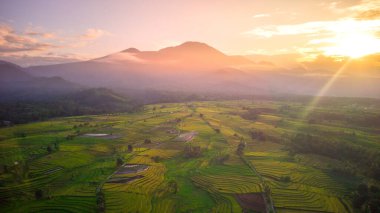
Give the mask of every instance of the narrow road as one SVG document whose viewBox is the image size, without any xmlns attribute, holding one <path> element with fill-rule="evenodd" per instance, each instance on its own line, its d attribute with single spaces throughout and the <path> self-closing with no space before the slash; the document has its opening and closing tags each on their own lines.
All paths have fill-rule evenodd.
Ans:
<svg viewBox="0 0 380 213">
<path fill-rule="evenodd" d="M 275 213 L 275 209 L 273 204 L 273 200 L 271 196 L 271 191 L 269 191 L 267 194 L 266 189 L 268 189 L 270 190 L 270 187 L 265 183 L 264 179 L 261 175 L 256 169 L 251 162 L 247 160 L 244 156 L 240 156 L 241 160 L 259 177 L 261 183 L 264 188 L 264 192 L 265 198 L 268 204 L 270 205 L 268 209 L 267 207 L 267 212 Z"/>
</svg>

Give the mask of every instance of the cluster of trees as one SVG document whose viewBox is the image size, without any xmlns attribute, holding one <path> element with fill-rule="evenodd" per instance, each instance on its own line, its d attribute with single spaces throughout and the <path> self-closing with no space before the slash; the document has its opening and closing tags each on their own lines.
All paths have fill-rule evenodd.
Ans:
<svg viewBox="0 0 380 213">
<path fill-rule="evenodd" d="M 192 158 L 201 156 L 201 147 L 199 146 L 194 146 L 189 145 L 185 146 L 184 152 L 184 156 L 187 158 Z"/>
<path fill-rule="evenodd" d="M 328 141 L 325 139 L 307 134 L 297 134 L 287 145 L 290 151 L 297 153 L 311 153 L 326 156 L 331 158 L 340 160 L 344 162 L 349 162 L 354 165 L 361 169 L 364 174 L 375 179 L 380 180 L 380 155 L 379 151 L 370 149 L 360 146 L 353 144 L 340 141 Z"/>
<path fill-rule="evenodd" d="M 128 148 L 128 152 L 133 152 L 133 146 L 129 144 L 127 150 Z"/>
<path fill-rule="evenodd" d="M 170 192 L 171 192 L 175 194 L 177 193 L 178 189 L 178 185 L 176 181 L 174 180 L 172 180 L 168 182 L 169 193 Z"/>
<path fill-rule="evenodd" d="M 58 142 L 55 142 L 53 145 L 49 144 L 46 149 L 48 153 L 49 154 L 50 154 L 55 151 L 59 151 L 60 147 Z"/>
<path fill-rule="evenodd" d="M 354 193 L 352 200 L 353 207 L 357 209 L 361 212 L 372 212 L 370 213 L 380 212 L 380 190 L 378 187 L 374 186 L 369 187 L 365 184 L 360 184 L 357 188 L 357 189 Z"/>
<path fill-rule="evenodd" d="M 237 148 L 236 152 L 239 156 L 243 155 L 244 151 L 246 145 L 244 141 L 242 140 L 239 144 Z"/>
<path fill-rule="evenodd" d="M 266 139 L 265 134 L 261 131 L 252 131 L 251 130 L 250 135 L 252 139 L 256 139 L 260 141 L 265 141 Z"/>
<path fill-rule="evenodd" d="M 291 181 L 291 177 L 289 176 L 282 176 L 278 179 L 282 182 L 286 182 L 286 183 Z"/>
<path fill-rule="evenodd" d="M 55 117 L 72 116 L 90 114 L 101 114 L 123 112 L 130 112 L 139 110 L 141 105 L 139 103 L 129 100 L 124 99 L 111 91 L 111 90 L 99 88 L 97 89 L 86 90 L 68 95 L 40 100 L 19 100 L 4 102 L 0 102 L 0 121 L 8 121 L 15 124 L 25 123 L 33 121 L 40 121 Z"/>
<path fill-rule="evenodd" d="M 251 120 L 253 121 L 257 120 L 260 114 L 267 113 L 275 113 L 276 111 L 275 109 L 269 108 L 254 108 L 252 109 L 245 107 L 242 108 L 246 110 L 247 111 L 240 115 L 241 117 L 247 120 Z"/>
<path fill-rule="evenodd" d="M 1 165 L 0 172 L 0 174 L 4 174 L 8 173 L 12 175 L 14 180 L 17 182 L 21 182 L 25 179 L 29 179 L 29 160 L 25 160 L 21 161 L 17 161 L 10 165 L 5 165 L 7 164 Z M 60 147 L 58 142 L 54 142 L 56 143 L 46 145 L 48 146 L 42 148 L 46 149 L 46 152 L 41 152 L 40 154 L 36 155 L 31 155 L 26 159 L 32 159 L 36 157 L 43 156 L 47 154 L 50 154 L 56 151 L 59 151 Z"/>
<path fill-rule="evenodd" d="M 13 163 L 15 164 L 9 165 L 4 164 L 1 166 L 0 173 L 1 174 L 10 174 L 13 176 L 13 180 L 19 183 L 21 183 L 23 180 L 28 178 L 29 176 L 29 165 L 28 161 L 17 161 Z"/>
<path fill-rule="evenodd" d="M 368 113 L 364 112 L 360 113 L 338 112 L 337 112 L 316 111 L 311 113 L 308 117 L 309 123 L 316 123 L 326 121 L 338 121 L 353 125 L 364 127 L 380 127 L 380 114 Z"/>
<path fill-rule="evenodd" d="M 44 193 L 42 189 L 37 189 L 35 192 L 35 199 L 38 200 L 42 199 L 44 195 Z"/>
<path fill-rule="evenodd" d="M 104 193 L 100 190 L 100 191 L 96 193 L 97 210 L 97 212 L 102 213 L 104 213 L 106 208 L 105 207 L 105 197 Z"/>
<path fill-rule="evenodd" d="M 116 167 L 119 167 L 123 165 L 124 163 L 124 159 L 122 157 L 118 157 L 116 160 Z"/>
<path fill-rule="evenodd" d="M 211 159 L 210 163 L 212 164 L 219 165 L 223 165 L 225 161 L 227 161 L 229 159 L 230 155 L 228 154 L 220 154 Z"/>
<path fill-rule="evenodd" d="M 38 200 L 45 199 L 43 198 L 51 199 L 52 197 L 51 193 L 50 188 L 46 188 L 44 189 L 36 189 L 34 193 L 35 199 Z"/>
<path fill-rule="evenodd" d="M 156 163 L 160 162 L 162 159 L 160 156 L 152 156 L 151 159 Z"/>
</svg>

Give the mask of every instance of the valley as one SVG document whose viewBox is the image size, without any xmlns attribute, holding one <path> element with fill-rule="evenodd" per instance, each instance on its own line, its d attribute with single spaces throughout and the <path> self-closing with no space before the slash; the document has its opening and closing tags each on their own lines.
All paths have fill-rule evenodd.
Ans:
<svg viewBox="0 0 380 213">
<path fill-rule="evenodd" d="M 361 162 L 350 160 L 340 156 L 330 156 L 327 151 L 296 149 L 291 144 L 298 144 L 297 135 L 307 134 L 313 137 L 322 137 L 325 144 L 339 142 L 343 152 L 354 147 L 365 153 L 376 150 L 373 156 L 366 153 L 366 159 L 377 163 L 379 146 L 379 124 L 363 127 L 339 117 L 335 119 L 311 120 L 313 113 L 348 114 L 353 111 L 365 117 L 367 113 L 373 116 L 380 114 L 378 101 L 350 100 L 352 107 L 336 109 L 346 100 L 332 98 L 314 108 L 308 117 L 297 116 L 307 108 L 307 103 L 293 100 L 243 100 L 166 103 L 145 106 L 139 111 L 128 113 L 119 113 L 56 118 L 41 122 L 17 125 L 0 129 L 1 170 L 0 177 L 0 207 L 7 212 L 192 212 L 354 212 L 352 200 L 358 185 L 364 183 L 379 188 L 379 180 L 369 174 Z M 370 167 L 375 173 L 377 168 Z"/>
<path fill-rule="evenodd" d="M 0 212 L 15 213 L 243 213 L 380 213 L 380 0 L 267 1 L 243 0 L 204 1 L 132 0 L 88 1 L 0 0 Z"/>
</svg>

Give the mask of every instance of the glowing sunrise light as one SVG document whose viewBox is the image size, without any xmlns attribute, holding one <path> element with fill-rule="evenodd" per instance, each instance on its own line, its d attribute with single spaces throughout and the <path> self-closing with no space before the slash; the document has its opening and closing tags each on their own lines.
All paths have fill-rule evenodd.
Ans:
<svg viewBox="0 0 380 213">
<path fill-rule="evenodd" d="M 347 56 L 353 58 L 358 58 L 367 55 L 379 52 L 380 50 L 380 39 L 376 38 L 374 35 L 361 33 L 354 33 L 346 35 L 340 36 L 330 40 L 335 45 L 321 48 L 324 52 L 325 55 L 332 56 L 337 56 L 335 55 L 343 56 Z"/>
</svg>

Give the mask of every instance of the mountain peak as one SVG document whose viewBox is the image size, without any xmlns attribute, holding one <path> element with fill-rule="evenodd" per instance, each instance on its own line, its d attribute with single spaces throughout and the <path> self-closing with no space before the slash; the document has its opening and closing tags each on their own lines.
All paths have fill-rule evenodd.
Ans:
<svg viewBox="0 0 380 213">
<path fill-rule="evenodd" d="M 121 51 L 123 52 L 132 53 L 136 53 L 140 52 L 138 49 L 134 48 L 128 48 L 128 49 Z"/>
<path fill-rule="evenodd" d="M 23 68 L 15 64 L 5 61 L 0 60 L 0 80 L 1 82 L 8 81 L 24 81 L 32 79 L 33 77 L 23 70 Z"/>
<path fill-rule="evenodd" d="M 197 54 L 201 53 L 221 55 L 225 55 L 223 53 L 214 48 L 210 46 L 205 43 L 193 41 L 187 41 L 189 42 L 185 42 L 177 46 L 170 47 L 164 48 L 159 50 L 159 52 L 165 52 L 170 53 L 168 52 L 183 53 L 197 53 Z"/>
<path fill-rule="evenodd" d="M 23 69 L 18 65 L 7 61 L 1 60 L 0 60 L 0 66 L 7 66 L 19 69 Z"/>
<path fill-rule="evenodd" d="M 205 43 L 193 41 L 188 41 L 183 43 L 177 46 L 180 47 L 191 47 L 196 48 L 194 47 L 199 48 L 213 48 L 211 47 Z"/>
</svg>

